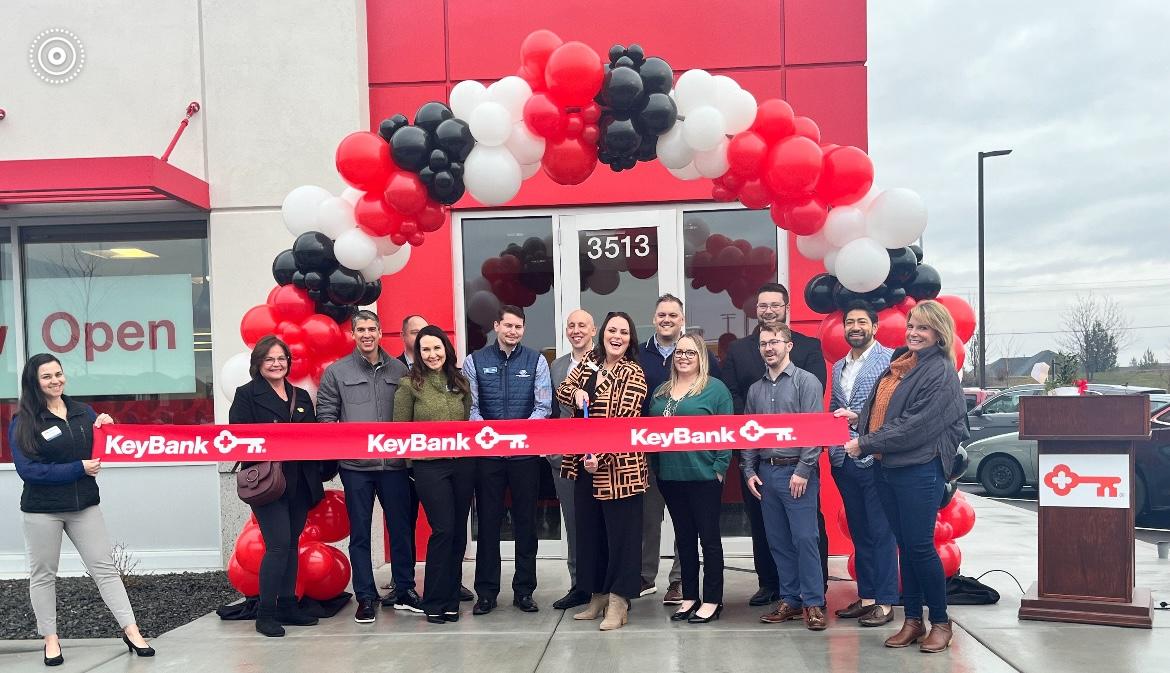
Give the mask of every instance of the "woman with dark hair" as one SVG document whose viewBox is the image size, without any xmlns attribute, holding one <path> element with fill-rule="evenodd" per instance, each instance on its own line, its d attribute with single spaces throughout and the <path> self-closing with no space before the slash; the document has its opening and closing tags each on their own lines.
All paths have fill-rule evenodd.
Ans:
<svg viewBox="0 0 1170 673">
<path fill-rule="evenodd" d="M 260 595 L 255 629 L 269 638 L 285 635 L 284 625 L 308 626 L 316 624 L 318 619 L 299 609 L 295 595 L 299 539 L 311 508 L 323 499 L 322 466 L 319 461 L 282 461 L 281 466 L 287 484 L 284 493 L 274 502 L 252 507 L 266 546 L 259 573 Z M 229 424 L 290 422 L 311 423 L 316 421 L 312 399 L 307 391 L 289 383 L 287 378 L 292 365 L 292 357 L 288 346 L 274 335 L 260 338 L 251 354 L 250 381 L 236 389 L 229 413 Z M 254 463 L 243 463 L 244 468 Z"/>
<path fill-rule="evenodd" d="M 575 615 L 573 619 L 588 620 L 604 617 L 600 630 L 617 630 L 627 623 L 630 599 L 638 596 L 641 589 L 642 499 L 648 488 L 648 467 L 644 452 L 564 455 L 560 475 L 575 482 L 574 498 L 577 535 L 577 586 L 591 593 L 591 601 L 585 610 Z M 602 323 L 598 344 L 558 387 L 556 393 L 559 403 L 575 408 L 578 416 L 608 418 L 640 416 L 648 388 L 637 357 L 638 342 L 633 321 L 623 312 L 610 312 Z"/>
<path fill-rule="evenodd" d="M 412 460 L 416 488 L 431 528 L 427 550 L 422 607 L 428 622 L 438 624 L 457 621 L 459 617 L 460 585 L 462 558 L 466 544 L 466 527 L 474 490 L 475 460 L 466 458 L 416 458 Z M 394 399 L 394 421 L 467 421 L 470 415 L 471 397 L 469 384 L 457 365 L 455 349 L 446 334 L 437 326 L 429 325 L 420 330 L 415 341 L 409 384 L 399 386 Z"/>
<path fill-rule="evenodd" d="M 20 411 L 9 426 L 9 441 L 15 467 L 24 484 L 20 504 L 23 515 L 23 527 L 30 564 L 29 592 L 39 634 L 44 637 L 44 665 L 59 666 L 64 660 L 57 631 L 55 586 L 63 532 L 69 537 L 98 588 L 103 600 L 123 629 L 123 640 L 131 652 L 148 658 L 156 653 L 139 632 L 127 594 L 113 560 L 112 547 L 99 506 L 100 499 L 96 478 L 101 468 L 100 459 L 92 459 L 93 428 L 115 422 L 107 413 L 97 414 L 93 409 L 64 395 L 66 379 L 60 361 L 50 354 L 36 354 L 27 361 L 21 377 Z"/>
</svg>

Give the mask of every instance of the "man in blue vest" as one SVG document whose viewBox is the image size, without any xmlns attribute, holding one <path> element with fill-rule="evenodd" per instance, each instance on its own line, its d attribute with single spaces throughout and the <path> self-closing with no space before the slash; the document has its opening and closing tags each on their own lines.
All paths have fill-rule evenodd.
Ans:
<svg viewBox="0 0 1170 673">
<path fill-rule="evenodd" d="M 485 615 L 495 608 L 501 580 L 500 539 L 504 515 L 506 491 L 511 490 L 511 511 L 515 540 L 515 571 L 512 584 L 515 605 L 525 612 L 535 612 L 539 609 L 532 596 L 537 584 L 536 572 L 537 542 L 536 521 L 537 503 L 542 470 L 548 470 L 547 462 L 537 456 L 477 457 L 476 500 L 478 531 L 474 588 L 477 596 L 472 615 Z M 502 305 L 493 327 L 497 340 L 468 356 L 462 368 L 472 391 L 471 420 L 547 419 L 551 413 L 552 395 L 549 365 L 542 354 L 521 344 L 525 326 L 524 310 L 518 306 Z"/>
</svg>

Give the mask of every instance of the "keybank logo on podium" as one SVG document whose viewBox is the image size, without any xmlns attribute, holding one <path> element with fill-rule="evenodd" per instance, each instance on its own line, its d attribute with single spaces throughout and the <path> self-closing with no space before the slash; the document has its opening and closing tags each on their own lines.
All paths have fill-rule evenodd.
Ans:
<svg viewBox="0 0 1170 673">
<path fill-rule="evenodd" d="M 1130 507 L 1130 485 L 1128 457 L 1124 455 L 1076 454 L 1041 454 L 1039 458 L 1040 492 L 1039 505 L 1050 507 L 1087 507 L 1124 509 Z"/>
</svg>

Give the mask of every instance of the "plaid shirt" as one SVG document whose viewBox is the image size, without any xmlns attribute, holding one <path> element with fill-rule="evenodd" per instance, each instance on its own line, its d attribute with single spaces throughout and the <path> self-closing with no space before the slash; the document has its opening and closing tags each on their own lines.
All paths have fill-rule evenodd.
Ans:
<svg viewBox="0 0 1170 673">
<path fill-rule="evenodd" d="M 859 415 L 881 377 L 889 367 L 893 350 L 875 342 L 864 357 L 856 366 L 860 368 L 854 379 L 850 394 L 847 398 L 842 383 L 842 374 L 849 355 L 835 363 L 832 372 L 832 393 L 830 401 L 830 412 L 843 408 L 848 408 Z M 847 455 L 842 445 L 829 447 L 830 463 L 835 467 L 840 467 Z M 854 460 L 858 466 L 867 467 L 873 463 L 873 456 L 864 456 Z M 850 430 L 851 439 L 858 437 L 858 430 L 851 425 Z"/>
</svg>

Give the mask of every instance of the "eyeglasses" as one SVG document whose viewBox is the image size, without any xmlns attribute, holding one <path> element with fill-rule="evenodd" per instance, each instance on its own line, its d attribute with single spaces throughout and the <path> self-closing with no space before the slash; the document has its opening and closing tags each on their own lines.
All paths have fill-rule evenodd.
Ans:
<svg viewBox="0 0 1170 673">
<path fill-rule="evenodd" d="M 781 344 L 786 343 L 791 343 L 786 340 L 780 339 L 774 339 L 766 341 L 761 341 L 760 344 L 761 349 L 766 348 L 773 348 L 777 347 Z"/>
<path fill-rule="evenodd" d="M 674 352 L 674 356 L 677 358 L 686 359 L 692 359 L 697 358 L 698 354 L 699 354 L 697 350 L 688 349 L 686 350 L 677 350 L 677 348 Z"/>
<path fill-rule="evenodd" d="M 757 303 L 755 307 L 759 310 L 763 310 L 767 309 L 778 310 L 787 306 L 789 304 L 783 303 Z"/>
<path fill-rule="evenodd" d="M 282 364 L 286 364 L 289 360 L 289 358 L 282 356 L 277 357 L 268 357 L 264 358 L 263 362 L 265 365 Z"/>
</svg>

